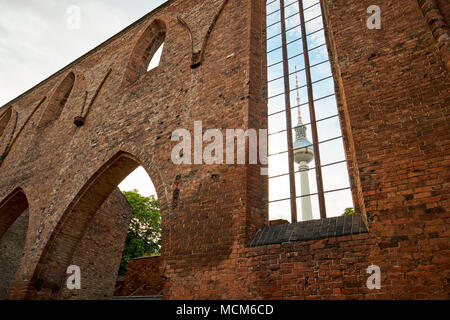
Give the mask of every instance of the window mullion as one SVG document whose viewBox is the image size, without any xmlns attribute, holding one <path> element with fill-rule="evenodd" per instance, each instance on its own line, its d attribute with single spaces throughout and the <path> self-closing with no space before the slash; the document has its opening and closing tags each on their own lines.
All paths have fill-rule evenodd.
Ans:
<svg viewBox="0 0 450 320">
<path fill-rule="evenodd" d="M 320 214 L 321 218 L 327 218 L 326 209 L 322 173 L 322 169 L 320 155 L 319 143 L 317 126 L 316 121 L 315 109 L 313 93 L 312 80 L 308 46 L 306 34 L 306 25 L 302 0 L 298 0 L 299 6 L 299 10 L 302 38 L 303 51 L 304 55 L 306 76 L 308 95 L 311 126 L 314 150 L 314 156 L 316 171 L 316 175 L 318 195 L 319 202 Z"/>
<path fill-rule="evenodd" d="M 290 193 L 291 215 L 291 222 L 297 222 L 297 209 L 296 200 L 295 177 L 294 158 L 293 147 L 292 128 L 290 98 L 289 68 L 287 46 L 285 17 L 284 4 L 284 0 L 280 0 L 281 14 L 282 43 L 283 65 L 285 99 L 286 121 L 287 137 L 288 153 L 289 171 Z"/>
</svg>

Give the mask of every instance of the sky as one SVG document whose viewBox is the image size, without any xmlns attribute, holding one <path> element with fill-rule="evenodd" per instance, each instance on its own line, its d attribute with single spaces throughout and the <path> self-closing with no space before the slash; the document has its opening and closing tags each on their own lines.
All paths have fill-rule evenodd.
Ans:
<svg viewBox="0 0 450 320">
<path fill-rule="evenodd" d="M 106 40 L 166 1 L 162 0 L 133 0 L 127 1 L 111 0 L 0 0 L 0 106 L 5 104 Z M 284 96 L 283 68 L 281 50 L 281 37 L 276 35 L 281 31 L 280 24 L 279 1 L 273 1 L 267 8 L 268 13 L 275 12 L 267 17 L 267 25 L 273 25 L 267 29 L 268 62 L 269 92 L 269 148 L 269 184 L 269 197 L 271 202 L 269 206 L 269 219 L 290 219 L 290 208 L 289 201 L 276 201 L 289 197 L 289 191 L 287 155 L 286 130 Z M 326 61 L 311 68 L 313 81 L 328 78 L 313 85 L 315 98 L 327 97 L 316 102 L 316 119 L 326 119 L 317 123 L 319 134 L 320 150 L 323 165 L 345 160 L 342 139 L 329 140 L 341 136 L 330 66 L 324 42 L 321 19 L 313 19 L 320 15 L 320 5 L 313 6 L 319 0 L 304 0 L 305 16 L 307 22 L 307 33 L 314 33 L 308 37 L 309 48 L 318 47 L 310 53 L 311 65 Z M 299 20 L 297 0 L 285 0 L 287 33 L 291 91 L 291 106 L 296 107 L 295 67 L 304 68 L 300 35 Z M 346 163 L 340 163 L 323 168 L 325 191 L 349 187 Z M 137 189 L 143 196 L 156 195 L 155 191 L 150 179 L 143 168 L 139 168 L 118 186 L 125 191 Z M 336 216 L 342 214 L 345 208 L 353 207 L 350 190 L 325 194 L 328 216 Z M 310 123 L 307 103 L 306 76 L 304 71 L 299 71 L 298 76 L 300 84 L 301 113 L 305 124 Z M 317 191 L 315 183 L 315 169 L 309 171 L 311 194 Z M 319 218 L 318 203 L 317 196 L 311 196 L 314 218 Z M 162 50 L 158 50 L 149 68 L 154 68 L 158 63 Z M 296 173 L 297 196 L 301 195 L 299 174 Z M 298 109 L 292 108 L 293 126 L 296 125 Z M 311 141 L 311 127 L 307 124 L 308 136 Z M 301 207 L 301 199 L 298 199 L 298 207 Z"/>
<path fill-rule="evenodd" d="M 73 61 L 131 24 L 166 1 L 160 0 L 131 0 L 127 1 L 115 0 L 0 0 L 0 107 Z M 73 9 L 79 8 L 79 29 L 74 25 L 76 10 Z"/>
<path fill-rule="evenodd" d="M 2 106 L 78 58 L 165 2 L 165 0 L 132 0 L 128 1 L 112 0 L 105 1 L 94 0 L 0 0 L 0 106 Z M 137 189 L 143 196 L 156 195 L 152 182 L 143 168 L 138 168 L 119 186 L 122 190 L 127 191 Z M 155 67 L 161 54 L 159 49 L 149 68 Z"/>
</svg>

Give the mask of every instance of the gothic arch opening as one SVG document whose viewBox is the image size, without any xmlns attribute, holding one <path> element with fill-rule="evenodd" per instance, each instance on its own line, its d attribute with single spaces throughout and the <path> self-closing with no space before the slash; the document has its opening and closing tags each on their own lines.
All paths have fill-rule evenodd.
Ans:
<svg viewBox="0 0 450 320">
<path fill-rule="evenodd" d="M 25 298 L 30 299 L 108 299 L 112 297 L 115 287 L 119 268 L 130 222 L 133 217 L 133 209 L 125 195 L 116 187 L 140 165 L 139 161 L 128 153 L 119 153 L 104 165 L 86 184 L 65 212 L 48 243 L 33 276 Z M 70 265 L 79 266 L 81 274 L 81 290 L 70 290 L 67 285 L 68 278 L 67 271 Z"/>
<path fill-rule="evenodd" d="M 144 74 L 148 71 L 155 68 L 159 63 L 166 34 L 166 25 L 160 20 L 156 20 L 143 32 L 136 44 L 132 52 L 123 81 L 123 85 L 127 86 L 135 82 Z"/>
<path fill-rule="evenodd" d="M 74 86 L 76 75 L 72 72 L 70 72 L 57 88 L 49 101 L 47 106 L 43 114 L 39 123 L 40 128 L 48 126 L 52 122 L 58 119 L 62 112 L 69 98 Z"/>
<path fill-rule="evenodd" d="M 0 300 L 8 299 L 10 287 L 20 263 L 21 258 L 23 254 L 28 227 L 28 220 L 29 216 L 28 203 L 27 199 L 24 193 L 21 189 L 15 189 L 5 200 L 0 203 Z"/>
</svg>

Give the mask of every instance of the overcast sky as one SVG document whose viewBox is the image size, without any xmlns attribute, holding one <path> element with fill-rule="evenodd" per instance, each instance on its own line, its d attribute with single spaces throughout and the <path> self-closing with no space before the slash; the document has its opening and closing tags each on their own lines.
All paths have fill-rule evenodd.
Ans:
<svg viewBox="0 0 450 320">
<path fill-rule="evenodd" d="M 131 24 L 166 1 L 162 0 L 67 0 L 0 0 L 0 107 L 29 89 Z M 121 189 L 126 190 L 138 189 L 145 196 L 156 193 L 150 179 L 144 169 L 139 168 L 120 185 Z M 79 12 L 79 27 L 77 27 L 77 12 Z"/>
<path fill-rule="evenodd" d="M 27 90 L 106 40 L 166 1 L 159 0 L 26 0 L 0 0 L 0 107 Z M 78 7 L 80 11 L 80 28 L 73 28 L 74 16 L 75 12 Z"/>
<path fill-rule="evenodd" d="M 106 40 L 166 1 L 159 0 L 0 0 L 0 107 Z M 269 133 L 274 134 L 269 137 L 269 154 L 286 151 L 286 132 L 281 132 L 286 126 L 284 113 L 279 111 L 284 110 L 283 79 L 269 82 L 269 96 L 279 95 L 269 100 L 269 114 L 278 113 L 269 118 Z M 296 0 L 285 0 L 289 43 L 288 49 L 290 73 L 294 71 L 295 65 L 301 70 L 304 66 L 300 41 L 294 41 L 300 37 L 300 28 L 295 27 L 299 22 L 298 5 Z M 140 193 L 146 196 L 155 193 L 152 183 L 143 168 L 139 168 L 120 185 L 121 190 L 138 189 Z M 348 179 L 346 163 L 324 168 L 324 183 L 326 191 L 348 186 Z M 273 0 L 267 12 L 276 12 L 268 17 L 267 24 L 272 26 L 267 30 L 268 40 L 268 50 L 276 48 L 281 44 L 281 37 L 272 37 L 280 32 L 278 2 Z M 340 215 L 346 207 L 353 207 L 349 190 L 326 195 L 329 216 Z M 322 165 L 345 159 L 341 139 L 321 144 Z M 289 197 L 288 175 L 269 180 L 269 199 L 274 200 Z M 305 0 L 306 20 L 311 20 L 307 25 L 307 33 L 321 29 L 321 19 L 314 19 L 320 12 L 320 6 L 312 6 L 319 0 Z M 323 141 L 340 135 L 340 125 L 337 117 L 319 123 L 319 140 Z M 334 96 L 316 103 L 317 119 L 330 117 L 338 113 Z M 274 176 L 287 173 L 287 153 L 269 157 L 269 175 Z M 270 204 L 270 219 L 284 218 L 290 220 L 289 200 Z M 315 98 L 334 93 L 333 80 L 328 79 L 314 85 Z M 312 68 L 313 81 L 332 75 L 330 67 L 328 63 Z M 321 47 L 311 53 L 311 65 L 327 59 L 327 47 Z M 309 113 L 307 105 L 307 90 L 303 87 L 300 91 L 304 124 L 309 122 Z M 323 32 L 318 32 L 308 38 L 310 48 L 318 46 L 324 42 Z M 282 76 L 282 63 L 269 68 L 268 73 L 269 79 L 276 79 Z M 281 48 L 268 54 L 268 65 L 281 61 Z M 316 192 L 314 169 L 309 171 L 311 193 Z M 317 196 L 312 196 L 314 218 L 319 217 Z M 304 86 L 306 80 L 304 71 L 298 74 L 300 86 Z M 291 105 L 296 106 L 296 91 L 291 92 Z M 295 75 L 290 75 L 291 89 L 295 89 Z M 297 110 L 293 110 L 294 127 L 296 124 Z M 308 125 L 308 136 L 311 140 L 311 131 Z M 297 186 L 301 183 L 297 174 Z M 297 196 L 302 193 L 297 187 Z"/>
</svg>

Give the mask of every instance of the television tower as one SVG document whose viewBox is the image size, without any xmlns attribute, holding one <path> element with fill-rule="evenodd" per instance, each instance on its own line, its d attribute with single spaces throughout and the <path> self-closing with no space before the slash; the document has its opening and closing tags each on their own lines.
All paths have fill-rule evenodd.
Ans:
<svg viewBox="0 0 450 320">
<path fill-rule="evenodd" d="M 293 146 L 294 158 L 295 161 L 299 166 L 301 187 L 302 221 L 313 220 L 310 192 L 309 178 L 308 174 L 309 168 L 308 164 L 314 159 L 314 151 L 312 143 L 307 139 L 306 128 L 302 121 L 302 116 L 301 116 L 299 87 L 297 71 L 297 67 L 295 66 L 298 114 L 298 121 L 297 125 L 294 129 L 296 134 L 295 141 Z"/>
</svg>

